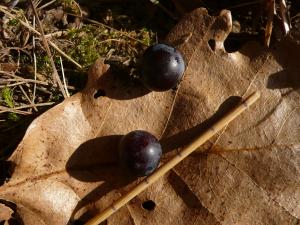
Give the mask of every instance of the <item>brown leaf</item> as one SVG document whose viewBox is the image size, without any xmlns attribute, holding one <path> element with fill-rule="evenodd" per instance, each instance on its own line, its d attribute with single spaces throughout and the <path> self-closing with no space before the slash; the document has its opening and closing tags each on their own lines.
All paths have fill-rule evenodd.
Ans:
<svg viewBox="0 0 300 225">
<path fill-rule="evenodd" d="M 12 213 L 13 215 L 13 210 L 5 205 L 1 203 L 0 204 L 0 222 L 4 222 L 3 221 L 7 223 L 6 221 L 8 221 L 11 217 Z"/>
<path fill-rule="evenodd" d="M 182 162 L 173 170 L 108 219 L 107 224 L 129 225 L 150 224 L 242 224 L 298 224 L 300 217 L 300 187 L 299 142 L 300 127 L 299 112 L 299 67 L 300 47 L 288 39 L 280 43 L 273 49 L 265 50 L 256 43 L 248 43 L 237 52 L 227 53 L 223 48 L 224 41 L 231 30 L 231 16 L 229 11 L 222 11 L 219 17 L 210 17 L 204 9 L 197 9 L 182 19 L 169 34 L 167 41 L 177 47 L 184 55 L 187 65 L 185 76 L 177 91 L 159 92 L 147 92 L 140 84 L 109 72 L 108 66 L 98 60 L 89 72 L 89 80 L 85 89 L 51 109 L 36 119 L 29 127 L 22 141 L 10 159 L 16 166 L 11 180 L 0 188 L 0 198 L 13 202 L 17 205 L 17 210 L 25 224 L 66 224 L 76 219 L 85 221 L 110 204 L 137 183 L 121 171 L 117 164 L 117 149 L 120 136 L 135 129 L 144 129 L 161 138 L 164 149 L 164 162 L 175 154 L 175 149 L 186 144 L 234 105 L 240 101 L 240 96 L 245 96 L 256 90 L 261 90 L 261 99 L 250 109 L 239 117 L 217 136 L 201 147 L 207 149 L 206 154 L 196 152 Z"/>
</svg>

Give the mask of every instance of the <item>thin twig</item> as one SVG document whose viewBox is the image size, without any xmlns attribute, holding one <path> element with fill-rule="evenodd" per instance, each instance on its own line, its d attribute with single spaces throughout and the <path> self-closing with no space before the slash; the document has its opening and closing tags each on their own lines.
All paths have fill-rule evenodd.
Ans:
<svg viewBox="0 0 300 225">
<path fill-rule="evenodd" d="M 74 64 L 79 68 L 82 69 L 82 66 L 69 56 L 60 49 L 59 48 L 57 45 L 52 42 L 49 41 L 49 44 L 58 52 L 63 56 Z"/>
<path fill-rule="evenodd" d="M 21 109 L 26 109 L 30 108 L 37 107 L 47 106 L 55 104 L 55 102 L 48 102 L 46 103 L 40 103 L 31 105 L 30 103 L 30 105 L 26 105 L 13 108 L 3 107 L 5 106 L 0 106 L 0 113 L 11 112 L 12 112 L 25 115 L 31 114 L 31 112 L 25 111 L 21 111 Z"/>
<path fill-rule="evenodd" d="M 48 85 L 48 83 L 46 82 L 32 79 L 28 79 L 20 78 L 21 77 L 14 79 L 0 79 L 0 84 L 3 84 L 11 82 L 21 82 L 25 83 L 28 82 L 38 84 L 44 85 Z"/>
<path fill-rule="evenodd" d="M 18 110 L 22 109 L 31 108 L 35 106 L 35 107 L 39 107 L 52 105 L 56 103 L 54 102 L 48 102 L 46 103 L 38 103 L 33 105 L 29 105 L 16 107 L 14 109 Z"/>
<path fill-rule="evenodd" d="M 20 69 L 20 51 L 17 51 L 18 55 L 17 64 L 17 71 L 19 67 Z"/>
<path fill-rule="evenodd" d="M 56 0 L 53 0 L 45 4 L 38 8 L 38 10 L 40 10 L 47 7 L 56 2 Z"/>
<path fill-rule="evenodd" d="M 60 58 L 59 56 L 60 62 L 62 75 L 63 79 L 63 83 L 67 96 L 70 97 L 70 94 L 69 94 L 67 86 L 65 77 L 63 64 L 61 56 Z"/>
<path fill-rule="evenodd" d="M 275 13 L 275 0 L 270 0 L 266 3 L 268 4 L 267 7 L 268 14 L 267 17 L 267 22 L 265 30 L 265 36 L 264 43 L 266 47 L 269 47 L 272 33 L 273 27 L 273 18 Z"/>
<path fill-rule="evenodd" d="M 15 109 L 2 106 L 0 106 L 0 114 L 3 113 L 9 112 L 16 113 L 22 115 L 29 115 L 33 113 L 27 111 L 23 111 Z"/>
<path fill-rule="evenodd" d="M 290 31 L 291 25 L 289 16 L 286 3 L 285 0 L 280 0 L 279 2 L 280 10 L 280 14 L 282 22 L 282 26 L 284 31 L 284 34 L 287 35 Z"/>
<path fill-rule="evenodd" d="M 0 74 L 2 74 L 8 76 L 13 76 L 13 73 L 11 72 L 4 71 L 0 70 Z"/>
<path fill-rule="evenodd" d="M 34 60 L 33 59 L 34 67 L 34 79 L 36 82 L 37 78 L 37 63 L 35 51 L 35 37 L 34 35 L 32 36 L 33 50 L 32 48 L 33 54 L 33 58 Z M 34 83 L 33 92 L 32 100 L 32 104 L 34 104 L 36 95 L 36 83 Z M 33 28 L 35 28 L 35 16 L 33 16 Z"/>
<path fill-rule="evenodd" d="M 115 42 L 123 42 L 125 41 L 121 39 L 117 39 L 111 38 L 109 39 L 107 39 L 99 42 L 99 44 L 110 42 L 110 41 Z"/>
<path fill-rule="evenodd" d="M 57 37 L 65 35 L 69 32 L 65 31 L 55 31 L 57 32 L 50 33 L 45 35 L 46 38 L 56 37 L 59 36 Z"/>
<path fill-rule="evenodd" d="M 244 7 L 257 4 L 261 4 L 262 1 L 260 0 L 255 0 L 257 1 L 253 1 L 237 4 L 239 5 L 235 5 L 227 7 L 227 9 L 230 9 L 228 10 L 232 9 Z"/>
<path fill-rule="evenodd" d="M 12 87 L 17 86 L 22 84 L 26 84 L 26 82 L 18 82 L 16 83 L 4 85 L 0 85 L 0 88 L 8 87 Z"/>
</svg>

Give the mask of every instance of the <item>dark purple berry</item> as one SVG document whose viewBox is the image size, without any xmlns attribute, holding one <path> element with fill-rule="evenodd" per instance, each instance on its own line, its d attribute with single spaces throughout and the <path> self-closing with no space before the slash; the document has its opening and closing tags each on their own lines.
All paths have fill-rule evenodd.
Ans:
<svg viewBox="0 0 300 225">
<path fill-rule="evenodd" d="M 145 131 L 140 130 L 136 130 L 129 133 L 124 136 L 121 140 L 119 148 L 120 159 L 123 166 L 124 166 L 132 173 L 137 176 L 145 176 L 150 174 L 156 169 L 159 164 L 162 153 L 162 149 L 160 144 L 158 140 L 151 134 Z"/>
<path fill-rule="evenodd" d="M 180 52 L 173 47 L 169 46 L 165 44 L 157 44 L 148 48 L 145 52 L 142 59 L 141 64 L 141 79 L 144 85 L 149 89 L 155 91 L 165 91 L 170 89 L 176 86 L 181 79 L 185 70 L 185 65 L 184 60 Z"/>
</svg>

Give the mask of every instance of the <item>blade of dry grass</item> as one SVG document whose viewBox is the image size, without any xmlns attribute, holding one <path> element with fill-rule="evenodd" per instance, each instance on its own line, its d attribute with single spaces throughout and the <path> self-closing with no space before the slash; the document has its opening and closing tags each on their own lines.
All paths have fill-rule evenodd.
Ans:
<svg viewBox="0 0 300 225">
<path fill-rule="evenodd" d="M 55 37 L 59 37 L 67 34 L 69 32 L 65 31 L 56 31 L 58 32 L 48 33 L 50 34 L 45 34 L 45 37 L 48 38 Z"/>
<path fill-rule="evenodd" d="M 28 82 L 42 85 L 50 85 L 47 82 L 43 81 L 36 80 L 32 79 L 26 79 L 19 77 L 18 78 L 12 79 L 8 78 L 10 79 L 0 79 L 0 84 L 6 84 L 12 82 L 17 82 L 30 83 Z"/>
<path fill-rule="evenodd" d="M 33 54 L 33 58 L 34 74 L 34 79 L 36 82 L 37 78 L 37 63 L 35 51 L 35 35 L 33 35 L 32 38 L 32 44 L 33 46 L 32 50 Z M 32 100 L 31 104 L 34 104 L 35 103 L 36 91 L 36 83 L 34 83 L 33 92 Z M 35 16 L 33 16 L 33 26 L 35 29 Z"/>
<path fill-rule="evenodd" d="M 242 3 L 235 5 L 227 7 L 227 9 L 234 9 L 244 7 L 253 5 L 257 4 L 261 4 L 262 1 L 260 0 L 254 0 L 256 1 L 251 1 L 243 3 Z"/>
<path fill-rule="evenodd" d="M 70 94 L 69 94 L 67 86 L 65 77 L 63 64 L 62 59 L 63 58 L 59 57 L 60 61 L 62 75 L 63 81 L 63 83 L 67 96 L 70 97 Z"/>
<path fill-rule="evenodd" d="M 6 107 L 4 106 L 0 106 L 0 114 L 2 113 L 11 112 L 22 115 L 29 115 L 33 113 L 29 111 L 23 111 L 20 109 L 27 109 L 35 107 L 39 107 L 52 105 L 55 103 L 53 102 L 48 102 L 46 103 L 42 103 L 26 105 L 13 108 Z"/>
<path fill-rule="evenodd" d="M 267 7 L 267 11 L 268 13 L 267 18 L 267 22 L 265 30 L 265 36 L 264 43 L 266 47 L 269 47 L 273 28 L 273 19 L 275 12 L 275 0 L 268 0 L 267 2 L 266 0 Z"/>
<path fill-rule="evenodd" d="M 280 10 L 279 10 L 282 22 L 282 27 L 284 31 L 284 34 L 287 35 L 290 31 L 291 25 L 289 16 L 286 3 L 285 0 L 280 0 L 279 3 Z"/>
<path fill-rule="evenodd" d="M 43 5 L 39 7 L 38 6 L 38 10 L 40 10 L 47 7 L 56 2 L 56 0 L 51 0 L 53 1 L 48 2 Z"/>
<path fill-rule="evenodd" d="M 82 69 L 82 66 L 74 60 L 60 49 L 55 43 L 51 42 L 48 43 L 59 53 L 74 64 L 79 68 Z"/>
<path fill-rule="evenodd" d="M 18 109 L 14 109 L 2 106 L 0 106 L 0 114 L 3 113 L 10 112 L 22 115 L 28 115 L 32 114 L 31 112 L 19 110 Z"/>
</svg>

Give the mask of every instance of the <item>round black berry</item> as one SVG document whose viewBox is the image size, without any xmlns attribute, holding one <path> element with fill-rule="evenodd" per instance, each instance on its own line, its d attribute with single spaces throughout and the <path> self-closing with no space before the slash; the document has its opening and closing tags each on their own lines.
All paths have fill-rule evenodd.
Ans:
<svg viewBox="0 0 300 225">
<path fill-rule="evenodd" d="M 173 47 L 169 46 L 165 44 L 157 44 L 148 48 L 145 52 L 142 58 L 141 63 L 141 80 L 146 87 L 151 90 L 156 91 L 165 91 L 170 89 L 176 86 L 181 79 L 185 70 L 185 65 L 184 60 L 180 52 Z"/>
<path fill-rule="evenodd" d="M 136 130 L 131 132 L 127 134 L 122 138 L 120 143 L 119 150 L 121 164 L 127 168 L 130 172 L 137 176 L 145 176 L 150 174 L 156 169 L 159 164 L 162 153 L 162 149 L 160 144 L 158 140 L 151 134 L 145 131 L 140 130 Z"/>
</svg>

